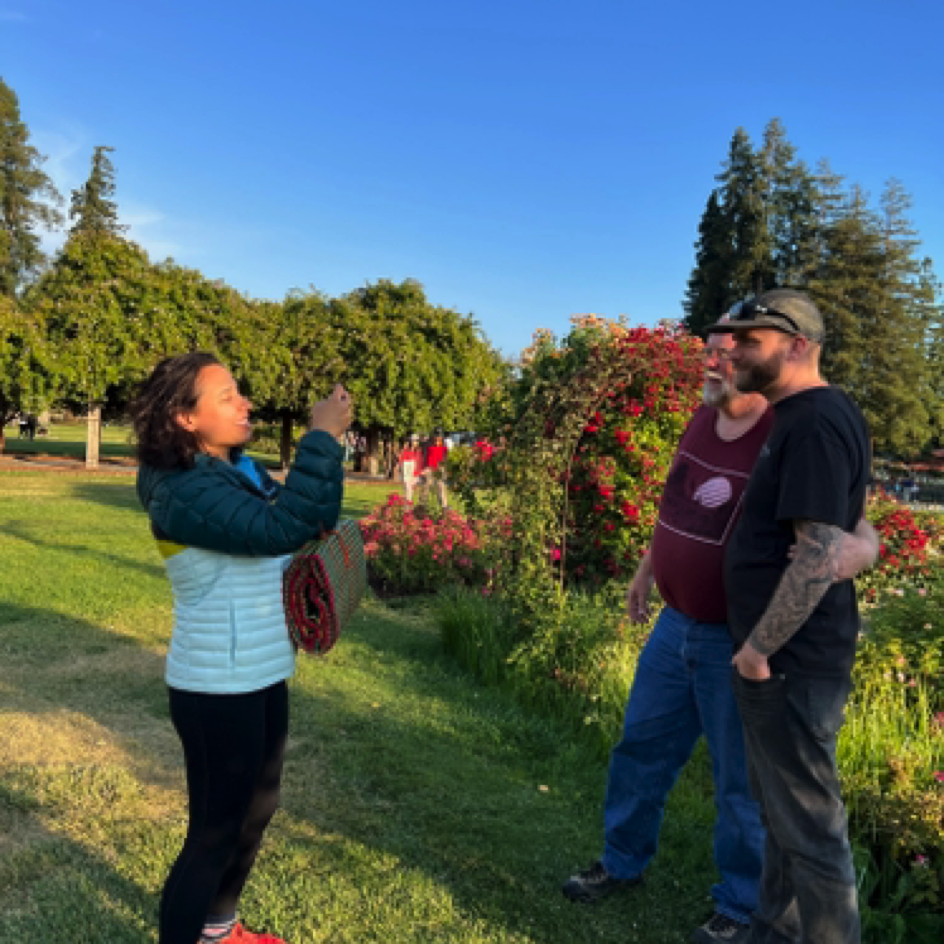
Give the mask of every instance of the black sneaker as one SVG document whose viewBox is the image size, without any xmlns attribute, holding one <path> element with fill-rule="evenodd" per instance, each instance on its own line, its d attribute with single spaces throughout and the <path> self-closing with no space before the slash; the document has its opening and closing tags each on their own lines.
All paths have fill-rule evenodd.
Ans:
<svg viewBox="0 0 944 944">
<path fill-rule="evenodd" d="M 563 894 L 572 901 L 584 903 L 593 903 L 616 892 L 627 890 L 642 883 L 642 876 L 629 879 L 619 879 L 610 875 L 606 870 L 602 863 L 598 861 L 589 868 L 578 873 L 570 878 L 562 887 Z"/>
<path fill-rule="evenodd" d="M 712 917 L 694 932 L 691 938 L 691 944 L 717 944 L 721 942 L 725 944 L 747 944 L 750 938 L 751 929 L 749 924 L 740 923 L 729 917 L 720 913 L 714 913 Z"/>
</svg>

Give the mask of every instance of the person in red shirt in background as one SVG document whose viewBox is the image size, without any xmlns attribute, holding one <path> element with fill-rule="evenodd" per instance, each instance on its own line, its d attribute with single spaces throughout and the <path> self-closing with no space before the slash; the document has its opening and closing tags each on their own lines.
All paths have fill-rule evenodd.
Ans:
<svg viewBox="0 0 944 944">
<path fill-rule="evenodd" d="M 437 493 L 442 509 L 447 509 L 447 493 L 445 471 L 445 461 L 448 451 L 441 434 L 436 434 L 432 443 L 427 447 L 423 473 L 431 482 L 435 483 Z"/>
<path fill-rule="evenodd" d="M 495 447 L 486 440 L 480 439 L 475 444 L 475 448 L 478 454 L 480 461 L 485 462 L 491 459 L 495 451 Z"/>
<path fill-rule="evenodd" d="M 410 437 L 399 457 L 399 464 L 400 476 L 403 483 L 406 500 L 412 503 L 413 499 L 414 489 L 419 482 L 424 469 L 423 454 L 419 446 L 419 436 L 414 433 Z"/>
</svg>

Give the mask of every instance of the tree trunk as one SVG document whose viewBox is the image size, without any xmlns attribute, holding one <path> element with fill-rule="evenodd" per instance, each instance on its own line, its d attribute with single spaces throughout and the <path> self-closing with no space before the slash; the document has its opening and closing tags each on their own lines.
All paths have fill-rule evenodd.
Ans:
<svg viewBox="0 0 944 944">
<path fill-rule="evenodd" d="M 281 418 L 280 455 L 281 470 L 287 471 L 291 463 L 293 440 L 293 418 L 291 413 L 287 411 L 282 411 Z"/>
<path fill-rule="evenodd" d="M 5 450 L 5 427 L 9 419 L 12 419 L 12 412 L 10 408 L 10 403 L 4 398 L 0 398 L 0 455 L 4 454 Z"/>
<path fill-rule="evenodd" d="M 101 422 L 102 408 L 100 403 L 89 403 L 87 427 L 86 468 L 95 469 L 99 467 L 99 463 L 101 436 Z"/>
</svg>

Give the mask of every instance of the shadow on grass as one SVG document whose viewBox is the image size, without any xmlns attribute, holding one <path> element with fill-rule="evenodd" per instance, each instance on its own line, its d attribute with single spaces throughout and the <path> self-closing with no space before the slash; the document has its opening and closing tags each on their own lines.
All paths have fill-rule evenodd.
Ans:
<svg viewBox="0 0 944 944">
<path fill-rule="evenodd" d="M 144 515 L 145 513 L 138 499 L 134 479 L 105 482 L 88 481 L 71 483 L 72 496 L 78 500 L 96 503 L 109 508 L 132 511 Z"/>
<path fill-rule="evenodd" d="M 5 453 L 14 456 L 19 455 L 63 457 L 84 461 L 86 453 L 86 441 L 70 441 L 54 440 L 41 437 L 34 440 L 6 438 Z M 135 449 L 132 444 L 104 442 L 100 444 L 100 457 L 105 458 L 133 458 Z"/>
<path fill-rule="evenodd" d="M 85 846 L 46 829 L 40 820 L 51 813 L 36 800 L 34 791 L 22 788 L 23 772 L 0 772 L 0 822 L 7 840 L 0 862 L 0 941 L 53 944 L 57 942 L 100 941 L 110 944 L 143 944 L 154 941 L 153 931 L 158 905 L 158 896 L 120 874 L 104 857 Z"/>
</svg>

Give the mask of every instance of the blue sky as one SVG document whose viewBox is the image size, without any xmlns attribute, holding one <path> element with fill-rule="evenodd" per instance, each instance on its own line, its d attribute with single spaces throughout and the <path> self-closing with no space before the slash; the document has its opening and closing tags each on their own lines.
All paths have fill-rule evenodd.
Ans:
<svg viewBox="0 0 944 944">
<path fill-rule="evenodd" d="M 590 312 L 645 324 L 680 315 L 701 212 L 737 125 L 758 143 L 767 120 L 780 116 L 794 145 L 810 164 L 828 156 L 834 169 L 878 196 L 888 177 L 898 177 L 914 197 L 913 221 L 944 278 L 944 125 L 942 121 L 944 5 L 937 0 L 796 0 L 792 3 L 505 0 L 299 0 L 295 2 L 71 0 L 0 0 L 0 75 L 20 97 L 21 113 L 64 196 L 85 179 L 94 145 L 115 146 L 119 207 L 133 237 L 159 259 L 168 256 L 257 297 L 280 298 L 295 286 L 339 294 L 378 278 L 418 278 L 433 301 L 475 315 L 494 344 L 510 355 L 527 345 L 538 326 L 566 334 L 572 314 Z"/>
</svg>

